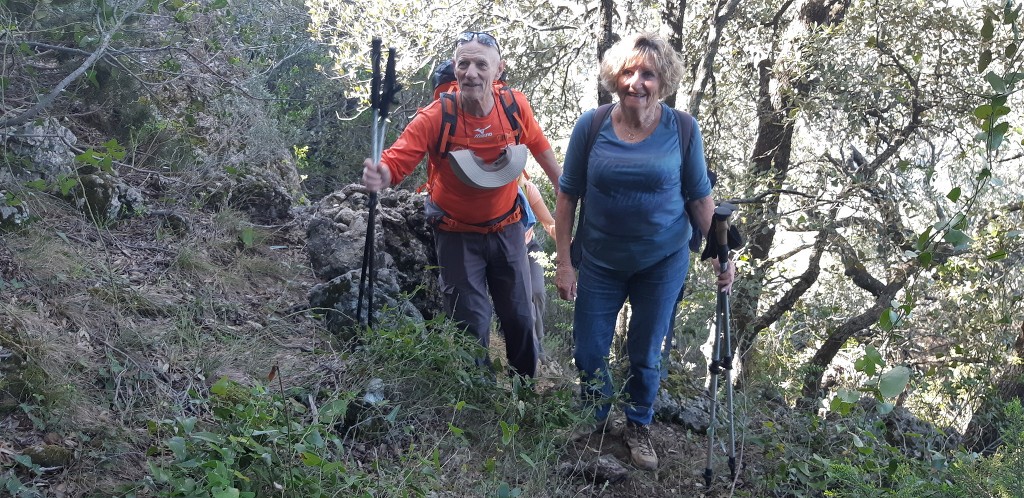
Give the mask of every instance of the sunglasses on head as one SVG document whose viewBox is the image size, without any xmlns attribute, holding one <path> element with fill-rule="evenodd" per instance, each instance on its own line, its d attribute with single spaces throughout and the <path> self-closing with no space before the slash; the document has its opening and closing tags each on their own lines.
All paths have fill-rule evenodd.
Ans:
<svg viewBox="0 0 1024 498">
<path fill-rule="evenodd" d="M 465 31 L 458 35 L 455 42 L 456 46 L 473 41 L 475 39 L 481 44 L 494 47 L 500 51 L 499 45 L 495 37 L 487 32 Z"/>
</svg>

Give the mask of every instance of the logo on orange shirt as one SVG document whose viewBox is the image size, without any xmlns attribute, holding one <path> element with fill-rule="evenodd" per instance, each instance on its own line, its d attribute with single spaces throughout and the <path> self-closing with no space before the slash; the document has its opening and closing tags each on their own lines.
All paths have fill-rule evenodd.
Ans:
<svg viewBox="0 0 1024 498">
<path fill-rule="evenodd" d="M 473 130 L 477 132 L 477 135 L 473 138 L 484 138 L 493 136 L 493 133 L 488 133 L 487 130 L 493 125 L 489 125 L 482 128 L 477 128 Z"/>
</svg>

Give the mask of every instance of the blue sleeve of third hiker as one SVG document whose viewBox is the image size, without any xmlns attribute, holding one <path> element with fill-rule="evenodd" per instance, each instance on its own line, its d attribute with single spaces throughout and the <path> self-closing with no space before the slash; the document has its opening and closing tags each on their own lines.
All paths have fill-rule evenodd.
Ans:
<svg viewBox="0 0 1024 498">
<path fill-rule="evenodd" d="M 588 157 L 586 149 L 587 136 L 595 110 L 589 110 L 579 117 L 576 123 L 569 141 L 559 181 L 559 190 L 569 195 L 579 198 L 583 196 L 586 189 L 587 167 L 586 161 Z"/>
<path fill-rule="evenodd" d="M 687 201 L 700 199 L 711 194 L 711 185 L 708 177 L 702 136 L 698 124 L 694 118 L 691 136 L 691 140 L 686 159 L 684 163 L 682 184 L 686 187 L 686 197 Z"/>
</svg>

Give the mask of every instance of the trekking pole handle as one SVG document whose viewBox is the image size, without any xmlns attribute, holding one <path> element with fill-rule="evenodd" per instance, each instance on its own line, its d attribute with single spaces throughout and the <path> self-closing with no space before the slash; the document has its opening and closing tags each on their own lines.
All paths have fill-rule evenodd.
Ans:
<svg viewBox="0 0 1024 498">
<path fill-rule="evenodd" d="M 376 37 L 371 40 L 371 79 L 370 100 L 372 109 L 379 109 L 380 105 L 381 74 L 380 69 L 382 40 Z"/>
<path fill-rule="evenodd" d="M 728 238 L 729 226 L 729 219 L 733 211 L 727 207 L 717 207 L 715 211 L 713 219 L 719 264 L 720 264 L 720 272 L 724 273 L 728 271 L 729 259 L 729 243 Z"/>
<path fill-rule="evenodd" d="M 388 59 L 385 72 L 382 91 L 378 103 L 381 120 L 386 118 L 389 112 L 389 108 L 394 101 L 395 95 L 398 89 L 396 81 L 396 49 L 389 46 L 388 53 Z"/>
</svg>

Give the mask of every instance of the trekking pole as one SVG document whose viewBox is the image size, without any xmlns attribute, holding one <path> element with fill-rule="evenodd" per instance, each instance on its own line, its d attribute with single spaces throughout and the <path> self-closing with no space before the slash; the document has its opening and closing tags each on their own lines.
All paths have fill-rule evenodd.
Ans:
<svg viewBox="0 0 1024 498">
<path fill-rule="evenodd" d="M 709 436 L 706 465 L 704 472 L 705 485 L 710 487 L 712 480 L 712 462 L 718 401 L 718 376 L 724 371 L 726 375 L 727 406 L 729 423 L 729 466 L 732 480 L 736 478 L 735 437 L 733 403 L 732 366 L 733 356 L 731 343 L 729 294 L 719 288 L 717 295 L 715 336 L 711 363 L 709 367 L 711 394 L 712 398 L 709 423 Z M 724 203 L 715 209 L 712 224 L 721 272 L 726 273 L 729 268 L 729 219 L 735 208 L 731 204 Z"/>
<path fill-rule="evenodd" d="M 393 103 L 396 93 L 401 87 L 397 84 L 395 71 L 396 53 L 395 48 L 389 48 L 386 70 L 382 81 L 380 68 L 382 43 L 380 38 L 373 38 L 371 44 L 371 63 L 372 67 L 370 100 L 371 104 L 371 159 L 375 165 L 380 162 L 388 123 L 389 106 Z M 373 328 L 373 287 L 376 274 L 374 266 L 375 217 L 378 197 L 376 192 L 369 192 L 368 215 L 357 307 L 357 323 L 362 323 L 362 308 L 365 283 L 367 299 L 367 326 Z M 367 273 L 370 277 L 367 283 Z"/>
</svg>

